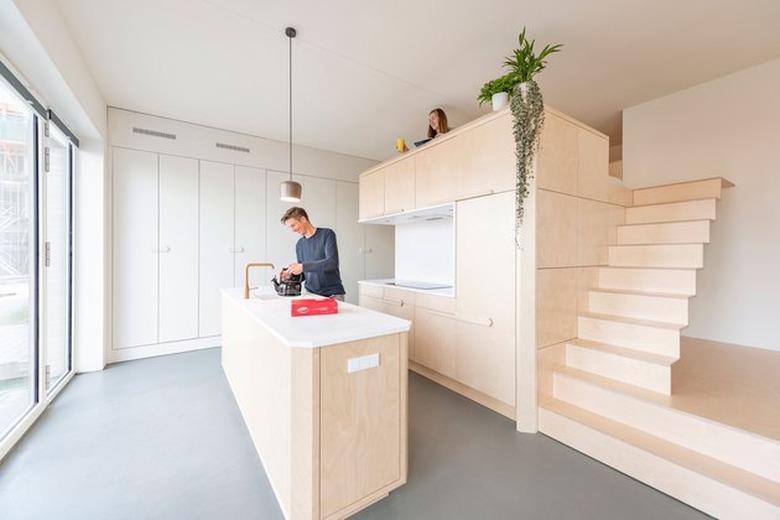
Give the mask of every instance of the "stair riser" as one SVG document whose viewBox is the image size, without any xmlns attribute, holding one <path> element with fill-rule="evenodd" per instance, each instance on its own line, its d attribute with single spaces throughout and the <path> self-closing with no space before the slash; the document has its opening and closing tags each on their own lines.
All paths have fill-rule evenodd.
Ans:
<svg viewBox="0 0 780 520">
<path fill-rule="evenodd" d="M 675 244 L 698 243 L 708 243 L 710 239 L 710 221 L 693 221 L 689 222 L 681 222 L 623 226 L 617 227 L 617 245 L 645 244 Z"/>
<path fill-rule="evenodd" d="M 723 519 L 766 518 L 780 518 L 780 508 L 772 504 L 731 487 L 699 473 L 669 461 L 554 412 L 539 408 L 539 431 L 638 480 L 715 517 Z"/>
<path fill-rule="evenodd" d="M 638 245 L 608 246 L 608 265 L 616 267 L 676 268 L 685 269 L 695 269 L 703 267 L 703 246 L 698 244 L 680 244 L 676 245 Z"/>
<path fill-rule="evenodd" d="M 644 269 L 618 268 L 599 268 L 599 287 L 603 289 L 634 291 L 643 291 L 692 296 L 696 294 L 696 270 Z"/>
<path fill-rule="evenodd" d="M 671 395 L 671 367 L 629 358 L 611 353 L 581 347 L 576 345 L 566 344 L 566 365 L 574 368 L 657 392 L 667 395 Z"/>
<path fill-rule="evenodd" d="M 700 200 L 643 206 L 635 206 L 626 209 L 626 213 L 625 224 L 639 224 L 698 220 L 714 220 L 716 215 L 716 201 L 713 199 Z"/>
<path fill-rule="evenodd" d="M 578 337 L 588 340 L 658 354 L 679 358 L 680 346 L 680 337 L 679 330 L 673 329 L 666 329 L 581 316 L 578 319 Z"/>
<path fill-rule="evenodd" d="M 776 482 L 780 482 L 780 443 L 756 436 L 746 432 L 707 421 L 701 418 L 660 406 L 556 372 L 553 377 L 553 388 L 555 398 L 674 443 L 691 450 L 762 476 Z"/>
<path fill-rule="evenodd" d="M 688 299 L 657 296 L 648 296 L 631 294 L 590 291 L 588 297 L 589 309 L 591 313 L 604 314 L 623 317 L 684 325 L 688 325 Z"/>
</svg>

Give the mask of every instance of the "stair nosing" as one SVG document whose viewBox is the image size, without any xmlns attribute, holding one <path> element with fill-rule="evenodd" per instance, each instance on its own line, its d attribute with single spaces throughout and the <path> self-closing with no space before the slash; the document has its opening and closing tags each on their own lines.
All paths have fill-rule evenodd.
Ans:
<svg viewBox="0 0 780 520">
<path fill-rule="evenodd" d="M 625 324 L 643 326 L 668 330 L 675 330 L 679 331 L 687 326 L 681 324 L 650 320 L 645 320 L 614 315 L 599 313 L 588 312 L 578 314 L 578 317 L 582 317 L 598 319 L 605 321 L 612 321 Z"/>
<path fill-rule="evenodd" d="M 651 226 L 663 224 L 687 223 L 694 222 L 711 223 L 713 219 L 690 219 L 688 220 L 675 220 L 659 222 L 633 223 L 626 223 L 617 225 L 617 228 L 633 227 L 642 226 Z M 634 207 L 640 207 L 638 206 L 631 206 Z"/>
<path fill-rule="evenodd" d="M 626 209 L 635 208 L 644 208 L 652 206 L 658 206 L 674 204 L 679 204 L 688 202 L 709 201 L 715 201 L 716 204 L 719 199 L 715 197 L 700 197 L 702 198 L 685 199 L 685 200 L 665 202 L 658 202 L 647 204 L 640 204 L 628 206 Z M 703 219 L 695 219 L 698 220 L 705 220 Z"/>
<path fill-rule="evenodd" d="M 767 478 L 664 439 L 555 398 L 548 398 L 539 402 L 540 407 L 635 448 L 660 458 L 665 461 L 734 488 L 772 504 L 780 506 L 780 494 L 769 489 L 757 489 L 751 484 L 757 482 L 761 488 L 775 488 L 780 492 L 780 484 Z M 739 478 L 730 477 L 726 472 L 737 473 Z M 574 409 L 574 415 L 567 409 Z M 633 439 L 638 439 L 640 443 L 635 443 Z M 659 450 L 653 444 L 660 446 Z M 544 434 L 554 438 L 553 435 Z M 715 472 L 710 471 L 714 468 Z"/>
<path fill-rule="evenodd" d="M 589 292 L 599 292 L 611 294 L 621 294 L 641 296 L 660 297 L 667 297 L 673 299 L 687 299 L 691 297 L 685 294 L 660 292 L 629 290 L 597 287 L 593 287 L 588 289 Z"/>
<path fill-rule="evenodd" d="M 645 362 L 662 366 L 669 366 L 679 359 L 679 357 L 665 355 L 641 350 L 633 349 L 623 346 L 589 340 L 581 338 L 575 338 L 566 342 L 575 346 L 619 356 L 637 361 Z"/>
</svg>

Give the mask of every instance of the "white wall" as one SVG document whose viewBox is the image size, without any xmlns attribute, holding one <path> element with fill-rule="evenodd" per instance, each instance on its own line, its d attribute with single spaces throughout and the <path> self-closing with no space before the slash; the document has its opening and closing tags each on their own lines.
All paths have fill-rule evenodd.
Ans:
<svg viewBox="0 0 780 520">
<path fill-rule="evenodd" d="M 624 181 L 631 188 L 702 178 L 721 176 L 735 183 L 735 187 L 726 191 L 718 206 L 717 220 L 713 225 L 710 244 L 705 247 L 704 269 L 698 272 L 697 296 L 691 300 L 690 326 L 682 332 L 687 336 L 780 351 L 780 328 L 777 323 L 780 312 L 780 122 L 780 59 L 625 110 L 623 115 L 624 135 L 623 149 Z"/>
</svg>

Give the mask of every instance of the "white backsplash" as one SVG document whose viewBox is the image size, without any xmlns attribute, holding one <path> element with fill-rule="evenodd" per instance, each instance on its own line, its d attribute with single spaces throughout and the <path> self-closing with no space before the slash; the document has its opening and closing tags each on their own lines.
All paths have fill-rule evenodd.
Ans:
<svg viewBox="0 0 780 520">
<path fill-rule="evenodd" d="M 442 283 L 454 286 L 455 274 L 455 221 L 452 217 L 440 220 L 395 226 L 395 279 Z"/>
</svg>

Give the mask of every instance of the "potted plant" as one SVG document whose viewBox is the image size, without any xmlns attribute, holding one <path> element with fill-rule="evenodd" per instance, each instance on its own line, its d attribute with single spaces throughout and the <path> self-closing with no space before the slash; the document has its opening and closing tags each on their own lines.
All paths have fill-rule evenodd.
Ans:
<svg viewBox="0 0 780 520">
<path fill-rule="evenodd" d="M 491 102 L 494 111 L 501 109 L 508 103 L 508 97 L 514 90 L 518 83 L 517 79 L 512 74 L 506 74 L 500 77 L 490 80 L 484 84 L 477 99 L 480 105 L 487 102 Z"/>
<path fill-rule="evenodd" d="M 533 77 L 545 68 L 547 56 L 561 50 L 562 44 L 546 45 L 537 55 L 534 48 L 535 40 L 527 40 L 525 27 L 518 36 L 518 46 L 511 55 L 505 58 L 504 65 L 508 70 L 507 76 L 511 76 L 515 82 L 515 87 L 510 96 L 510 106 L 514 121 L 513 128 L 516 145 L 516 233 L 518 239 L 523 216 L 523 202 L 529 191 L 528 183 L 532 178 L 535 155 L 538 149 L 541 130 L 544 123 L 544 106 L 541 92 Z"/>
</svg>

